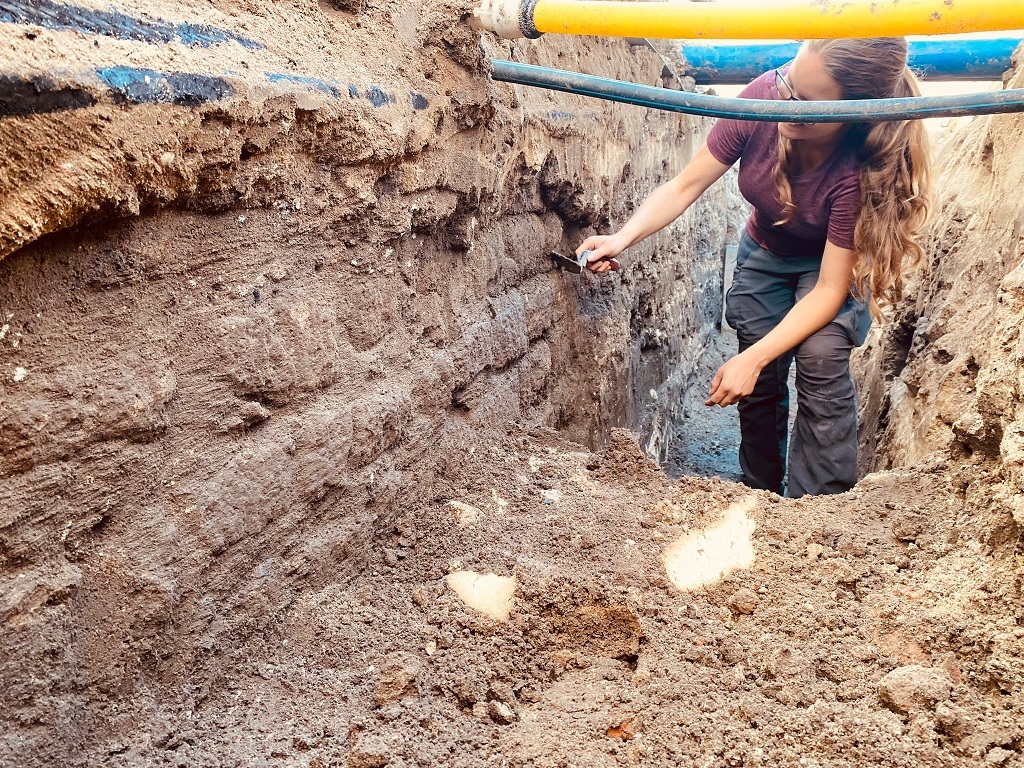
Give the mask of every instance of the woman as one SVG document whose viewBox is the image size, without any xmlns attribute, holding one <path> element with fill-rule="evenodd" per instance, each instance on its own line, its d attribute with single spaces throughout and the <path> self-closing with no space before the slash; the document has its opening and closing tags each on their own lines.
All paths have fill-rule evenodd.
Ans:
<svg viewBox="0 0 1024 768">
<path fill-rule="evenodd" d="M 872 317 L 881 318 L 880 307 L 901 297 L 903 261 L 916 264 L 923 252 L 915 237 L 928 218 L 930 203 L 930 161 L 926 134 L 920 121 L 861 124 L 805 124 L 720 120 L 712 129 L 705 144 L 677 177 L 655 190 L 616 234 L 588 238 L 576 252 L 590 250 L 589 269 L 607 272 L 610 258 L 673 222 L 715 181 L 739 160 L 739 187 L 753 209 L 740 242 L 733 284 L 727 297 L 726 320 L 737 332 L 740 352 L 717 370 L 706 405 L 739 405 L 741 431 L 740 462 L 745 485 L 781 493 L 786 472 L 789 367 L 796 358 L 798 409 L 789 454 L 787 492 L 791 497 L 847 491 L 857 481 L 857 420 L 855 391 L 849 365 L 851 349 L 864 343 Z M 791 65 L 760 76 L 742 92 L 740 97 L 815 101 L 920 96 L 914 75 L 906 65 L 907 46 L 902 37 L 807 41 Z"/>
</svg>

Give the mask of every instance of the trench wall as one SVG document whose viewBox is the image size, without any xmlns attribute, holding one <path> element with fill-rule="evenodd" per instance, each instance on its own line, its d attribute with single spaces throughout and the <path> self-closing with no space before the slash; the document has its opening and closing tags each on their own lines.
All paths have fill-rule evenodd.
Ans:
<svg viewBox="0 0 1024 768">
<path fill-rule="evenodd" d="M 872 337 L 860 361 L 862 381 L 870 382 L 862 393 L 862 471 L 937 462 L 949 466 L 953 487 L 979 509 L 994 510 L 992 539 L 1013 553 L 1024 523 L 1024 351 L 1020 331 L 1024 316 L 1024 203 L 1019 192 L 1024 184 L 1023 118 L 1017 114 L 977 118 L 951 138 L 938 152 L 940 202 L 925 246 L 928 257 L 908 290 L 910 298 L 898 307 L 893 321 Z M 1024 86 L 1020 48 L 1006 85 L 1017 88 Z"/>
<path fill-rule="evenodd" d="M 627 255 L 621 275 L 583 280 L 553 271 L 549 250 L 571 251 L 583 236 L 624 220 L 633 201 L 673 174 L 697 147 L 707 126 L 700 121 L 489 83 L 487 54 L 661 84 L 663 63 L 651 50 L 619 42 L 545 41 L 523 45 L 482 41 L 466 24 L 467 4 L 320 3 L 121 3 L 114 17 L 86 7 L 69 15 L 0 18 L 5 116 L 0 119 L 0 554 L 0 764 L 69 765 L 116 760 L 130 732 L 160 748 L 166 711 L 189 711 L 229 674 L 242 641 L 271 632 L 283 609 L 305 591 L 355 579 L 368 560 L 385 555 L 375 543 L 394 511 L 412 499 L 454 497 L 466 454 L 488 450 L 488 433 L 513 426 L 561 428 L 570 438 L 600 446 L 613 426 L 635 428 L 657 454 L 717 317 L 723 225 L 716 191 L 673 228 Z"/>
</svg>

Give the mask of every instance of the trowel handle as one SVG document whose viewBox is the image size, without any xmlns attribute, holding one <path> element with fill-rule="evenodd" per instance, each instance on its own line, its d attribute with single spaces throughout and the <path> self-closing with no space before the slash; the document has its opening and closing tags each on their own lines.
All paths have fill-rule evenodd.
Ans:
<svg viewBox="0 0 1024 768">
<path fill-rule="evenodd" d="M 610 263 L 612 271 L 618 271 L 620 268 L 620 262 L 616 259 L 609 256 L 605 256 L 598 260 L 598 262 L 605 261 Z M 578 262 L 582 268 L 587 269 L 589 255 L 593 251 L 587 250 L 582 252 L 578 258 Z"/>
</svg>

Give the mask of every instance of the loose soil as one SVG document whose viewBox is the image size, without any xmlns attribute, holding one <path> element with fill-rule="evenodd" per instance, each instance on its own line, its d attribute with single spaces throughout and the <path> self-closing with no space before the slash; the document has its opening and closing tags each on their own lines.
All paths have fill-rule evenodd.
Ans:
<svg viewBox="0 0 1024 768">
<path fill-rule="evenodd" d="M 984 526 L 949 489 L 946 464 L 868 477 L 852 493 L 792 501 L 716 479 L 667 479 L 623 432 L 601 456 L 564 442 L 556 432 L 511 435 L 463 455 L 463 470 L 439 496 L 380 517 L 364 571 L 301 593 L 268 631 L 237 646 L 215 647 L 231 674 L 204 682 L 191 712 L 166 708 L 144 731 L 120 736 L 105 765 L 600 766 L 867 766 L 1017 765 L 1024 718 L 1019 659 L 1024 651 L 1020 576 L 1008 567 L 1003 546 L 985 541 Z M 714 528 L 733 505 L 746 503 L 752 525 L 753 564 L 691 591 L 680 591 L 669 578 L 662 557 L 676 539 Z M 444 581 L 449 572 L 466 570 L 515 578 L 517 586 L 509 619 L 501 622 L 465 606 Z M 272 587 L 278 566 L 270 561 L 253 570 L 251 600 Z M 478 511 L 467 519 L 451 500 Z"/>
</svg>

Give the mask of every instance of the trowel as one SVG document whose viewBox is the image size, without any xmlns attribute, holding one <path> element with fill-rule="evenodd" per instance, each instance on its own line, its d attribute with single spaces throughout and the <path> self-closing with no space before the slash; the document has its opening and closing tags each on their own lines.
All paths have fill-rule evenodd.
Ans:
<svg viewBox="0 0 1024 768">
<path fill-rule="evenodd" d="M 567 270 L 576 274 L 580 274 L 587 268 L 588 258 L 591 252 L 590 250 L 585 250 L 578 256 L 567 257 L 553 250 L 550 254 L 551 258 L 560 266 Z M 609 262 L 613 271 L 617 271 L 620 267 L 620 263 L 615 258 L 609 257 L 604 257 L 597 262 L 603 261 Z"/>
</svg>

